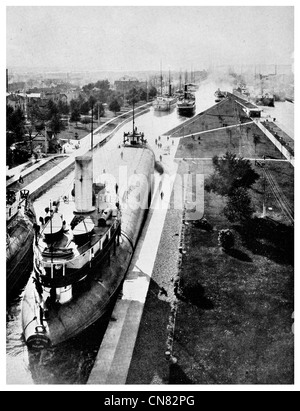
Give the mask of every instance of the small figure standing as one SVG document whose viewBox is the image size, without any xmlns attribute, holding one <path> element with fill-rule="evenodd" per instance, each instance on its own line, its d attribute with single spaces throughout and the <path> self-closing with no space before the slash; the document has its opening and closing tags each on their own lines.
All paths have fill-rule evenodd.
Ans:
<svg viewBox="0 0 300 411">
<path fill-rule="evenodd" d="M 164 198 L 164 192 L 162 190 L 161 195 L 161 200 L 165 199 Z"/>
<path fill-rule="evenodd" d="M 25 183 L 24 182 L 22 175 L 20 175 L 19 179 L 19 183 L 21 184 Z"/>
</svg>

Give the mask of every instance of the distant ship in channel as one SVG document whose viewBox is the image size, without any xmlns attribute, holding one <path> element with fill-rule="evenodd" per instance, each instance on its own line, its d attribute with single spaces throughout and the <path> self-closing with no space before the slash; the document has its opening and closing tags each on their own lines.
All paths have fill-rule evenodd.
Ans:
<svg viewBox="0 0 300 411">
<path fill-rule="evenodd" d="M 222 101 L 227 98 L 227 93 L 218 89 L 214 94 L 215 98 L 215 102 L 217 103 Z"/>
<path fill-rule="evenodd" d="M 168 95 L 158 96 L 153 103 L 154 110 L 157 111 L 170 111 L 172 107 L 174 107 L 177 101 L 177 97 L 170 94 Z"/>
<path fill-rule="evenodd" d="M 273 94 L 269 93 L 265 93 L 261 95 L 255 97 L 255 104 L 262 106 L 274 107 L 275 105 L 275 98 Z"/>
<path fill-rule="evenodd" d="M 157 111 L 170 111 L 175 105 L 177 101 L 177 95 L 173 94 L 171 82 L 170 77 L 170 73 L 169 76 L 169 80 L 168 93 L 163 94 L 162 79 L 162 74 L 161 77 L 161 89 L 160 96 L 157 96 L 153 103 L 154 110 Z"/>
<path fill-rule="evenodd" d="M 187 84 L 186 84 L 184 89 L 184 93 L 183 96 L 179 97 L 177 101 L 177 109 L 179 114 L 185 116 L 193 116 L 195 112 L 196 108 L 196 106 L 195 95 L 189 92 Z"/>
<path fill-rule="evenodd" d="M 122 152 L 118 166 L 128 166 L 128 176 L 134 180 L 138 176 L 143 176 L 143 179 L 124 187 L 112 186 L 106 182 L 94 184 L 93 179 L 93 159 L 91 155 L 80 156 L 75 159 L 75 182 L 71 196 L 64 199 L 64 205 L 69 211 L 70 220 L 65 219 L 60 210 L 60 201 L 50 202 L 45 211 L 47 215 L 40 218 L 40 224 L 34 238 L 34 270 L 25 290 L 22 305 L 22 317 L 23 331 L 26 343 L 30 349 L 37 350 L 57 345 L 75 336 L 91 325 L 105 314 L 115 298 L 128 270 L 143 223 L 151 200 L 152 182 L 152 175 L 154 171 L 155 157 L 153 152 L 149 147 L 143 133 L 137 132 L 133 119 L 133 132 L 124 133 Z M 127 206 L 131 200 L 135 205 L 139 201 L 139 207 Z M 102 165 L 109 170 L 110 162 L 107 158 L 107 164 Z"/>
</svg>

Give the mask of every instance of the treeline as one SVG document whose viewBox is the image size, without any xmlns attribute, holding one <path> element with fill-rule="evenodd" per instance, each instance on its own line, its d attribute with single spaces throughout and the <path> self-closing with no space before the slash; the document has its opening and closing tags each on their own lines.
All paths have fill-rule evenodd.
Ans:
<svg viewBox="0 0 300 411">
<path fill-rule="evenodd" d="M 13 144 L 18 143 L 27 142 L 32 143 L 31 136 L 34 132 L 41 132 L 47 129 L 47 134 L 52 138 L 56 138 L 58 134 L 65 129 L 66 121 L 74 122 L 77 126 L 77 122 L 87 123 L 91 121 L 90 115 L 96 120 L 105 115 L 105 107 L 117 114 L 123 105 L 135 103 L 154 98 L 157 93 L 156 87 L 152 87 L 148 90 L 141 88 L 134 88 L 125 93 L 121 93 L 112 89 L 108 80 L 101 80 L 94 83 L 90 83 L 82 87 L 82 90 L 77 98 L 72 99 L 69 103 L 62 100 L 55 102 L 51 100 L 46 101 L 42 100 L 27 103 L 27 119 L 25 119 L 25 114 L 20 107 L 14 108 L 8 105 L 6 110 L 7 158 L 7 164 L 12 165 L 26 161 L 32 153 L 32 144 L 29 144 L 29 149 L 24 146 Z M 12 154 L 11 146 L 13 150 Z"/>
</svg>

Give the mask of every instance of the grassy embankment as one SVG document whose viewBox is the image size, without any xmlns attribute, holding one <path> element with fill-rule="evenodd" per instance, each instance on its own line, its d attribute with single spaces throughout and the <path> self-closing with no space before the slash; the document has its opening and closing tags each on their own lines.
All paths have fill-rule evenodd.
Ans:
<svg viewBox="0 0 300 411">
<path fill-rule="evenodd" d="M 293 296 L 294 289 L 293 248 L 293 227 L 289 225 L 267 182 L 266 187 L 267 206 L 274 210 L 268 212 L 277 222 L 258 218 L 262 210 L 263 194 L 263 170 L 257 166 L 257 171 L 262 177 L 250 192 L 257 213 L 247 230 L 243 226 L 230 224 L 222 213 L 226 200 L 216 194 L 205 192 L 205 216 L 212 227 L 212 231 L 205 231 L 192 224 L 185 226 L 184 233 L 185 252 L 180 275 L 180 283 L 183 288 L 191 285 L 197 293 L 184 301 L 179 300 L 174 345 L 174 355 L 178 358 L 178 362 L 171 370 L 170 383 L 177 384 L 191 383 L 196 384 L 292 384 L 294 376 L 294 340 L 292 331 L 294 303 Z M 266 166 L 278 184 L 280 192 L 285 194 L 287 202 L 293 207 L 294 191 L 294 169 L 288 162 L 267 161 L 271 158 L 280 159 L 281 154 L 260 131 L 256 126 L 252 125 L 232 130 L 231 136 L 225 130 L 203 134 L 201 140 L 189 138 L 183 139 L 177 153 L 178 158 L 195 158 L 189 166 L 192 173 L 204 173 L 206 178 L 213 170 L 211 160 L 201 160 L 230 151 L 248 158 L 267 158 Z M 229 254 L 222 251 L 218 245 L 218 229 L 231 228 L 234 232 L 236 243 L 234 248 Z M 232 111 L 231 102 L 206 112 L 203 127 L 217 128 L 222 120 L 214 114 L 218 109 L 223 117 Z M 255 148 L 253 136 L 256 132 L 260 137 L 260 141 Z M 199 118 L 198 125 L 191 126 L 191 132 L 199 131 Z"/>
</svg>

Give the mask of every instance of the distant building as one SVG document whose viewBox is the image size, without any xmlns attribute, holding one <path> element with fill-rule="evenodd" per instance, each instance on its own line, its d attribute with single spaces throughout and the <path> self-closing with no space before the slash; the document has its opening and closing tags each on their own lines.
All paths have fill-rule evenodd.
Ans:
<svg viewBox="0 0 300 411">
<path fill-rule="evenodd" d="M 139 80 L 132 78 L 128 78 L 124 77 L 114 82 L 114 86 L 116 91 L 122 93 L 126 93 L 130 91 L 131 89 L 135 88 L 139 89 L 140 88 L 146 88 L 147 84 L 146 82 L 140 82 Z"/>
<path fill-rule="evenodd" d="M 25 111 L 26 105 L 26 94 L 12 93 L 6 93 L 6 104 L 10 106 L 14 109 L 19 108 L 21 108 L 21 110 Z"/>
</svg>

